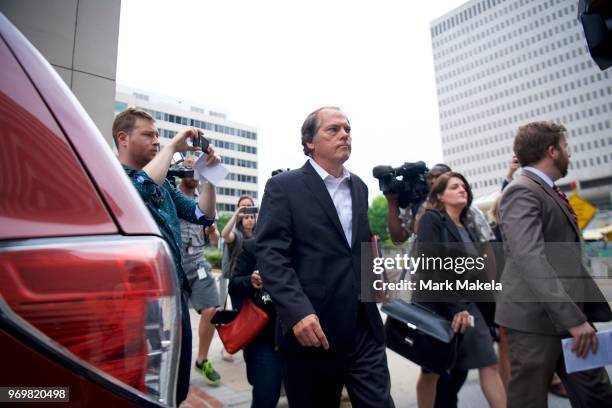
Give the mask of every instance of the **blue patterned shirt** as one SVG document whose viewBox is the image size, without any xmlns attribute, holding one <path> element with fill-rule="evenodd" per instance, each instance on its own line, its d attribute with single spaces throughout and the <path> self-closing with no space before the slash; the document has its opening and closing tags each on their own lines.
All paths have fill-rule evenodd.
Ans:
<svg viewBox="0 0 612 408">
<path fill-rule="evenodd" d="M 208 226 L 214 222 L 214 218 L 202 213 L 195 202 L 181 193 L 178 189 L 170 184 L 168 180 L 164 180 L 163 186 L 158 185 L 142 170 L 138 171 L 123 164 L 124 169 L 130 180 L 143 200 L 170 248 L 178 277 L 179 285 L 186 293 L 191 291 L 182 266 L 182 244 L 179 218 L 197 224 Z"/>
</svg>

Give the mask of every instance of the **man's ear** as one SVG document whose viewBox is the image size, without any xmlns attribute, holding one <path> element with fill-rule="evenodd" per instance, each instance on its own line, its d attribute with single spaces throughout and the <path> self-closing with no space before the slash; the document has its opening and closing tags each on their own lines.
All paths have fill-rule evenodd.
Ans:
<svg viewBox="0 0 612 408">
<path fill-rule="evenodd" d="M 314 150 L 314 146 L 315 147 L 313 143 L 311 143 L 307 142 L 306 145 L 311 152 L 315 151 Z"/>
<path fill-rule="evenodd" d="M 548 157 L 553 158 L 553 159 L 557 157 L 559 150 L 554 144 L 548 147 L 546 151 Z"/>
<path fill-rule="evenodd" d="M 125 132 L 123 131 L 119 131 L 117 135 L 118 145 L 121 146 L 126 147 L 128 142 L 129 135 Z"/>
</svg>

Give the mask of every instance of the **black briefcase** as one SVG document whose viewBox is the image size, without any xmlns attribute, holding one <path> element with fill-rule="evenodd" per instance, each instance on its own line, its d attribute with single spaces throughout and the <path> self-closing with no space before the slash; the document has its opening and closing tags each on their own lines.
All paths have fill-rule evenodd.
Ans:
<svg viewBox="0 0 612 408">
<path fill-rule="evenodd" d="M 460 337 L 451 330 L 451 322 L 445 318 L 424 307 L 414 303 L 408 303 L 399 299 L 394 299 L 382 305 L 382 311 L 388 315 L 385 325 L 386 346 L 411 361 L 430 371 L 441 374 L 452 368 L 457 360 Z"/>
</svg>

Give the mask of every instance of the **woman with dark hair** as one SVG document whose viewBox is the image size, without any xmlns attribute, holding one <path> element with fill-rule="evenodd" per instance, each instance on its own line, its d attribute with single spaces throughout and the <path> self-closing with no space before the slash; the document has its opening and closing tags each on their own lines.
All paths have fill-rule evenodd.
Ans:
<svg viewBox="0 0 612 408">
<path fill-rule="evenodd" d="M 479 257 L 480 253 L 475 234 L 466 227 L 467 216 L 473 197 L 469 184 L 462 174 L 454 172 L 448 172 L 438 177 L 429 194 L 427 210 L 418 223 L 417 241 L 424 254 L 433 257 L 455 257 L 464 256 Z M 506 407 L 506 396 L 497 368 L 497 361 L 493 347 L 493 341 L 487 325 L 475 303 L 463 300 L 457 292 L 447 291 L 444 298 L 439 301 L 431 301 L 430 293 L 414 292 L 413 300 L 450 320 L 453 331 L 463 333 L 455 367 L 468 370 L 478 367 L 481 387 L 490 407 Z M 422 408 L 434 406 L 436 387 L 439 375 L 422 368 L 417 385 L 418 406 Z M 451 282 L 458 281 L 454 271 L 433 271 L 437 277 L 450 273 L 454 276 L 446 275 Z M 421 277 L 427 279 L 424 274 L 432 271 L 423 271 Z"/>
<path fill-rule="evenodd" d="M 227 293 L 227 282 L 233 275 L 236 268 L 237 260 L 242 250 L 242 246 L 245 239 L 249 239 L 254 236 L 256 223 L 256 214 L 245 214 L 244 212 L 246 207 L 254 207 L 254 201 L 252 197 L 248 195 L 243 195 L 239 197 L 236 210 L 224 227 L 221 233 L 223 240 L 222 275 L 220 287 L 220 302 L 224 304 Z M 230 295 L 233 309 L 239 309 L 242 301 L 240 297 L 235 297 Z M 233 357 L 223 349 L 222 354 L 223 359 L 227 361 L 233 361 Z"/>
<path fill-rule="evenodd" d="M 244 238 L 249 238 L 253 236 L 255 231 L 255 217 L 246 217 L 253 214 L 244 214 L 245 207 L 254 207 L 254 199 L 248 195 L 243 195 L 239 197 L 236 210 L 230 219 L 224 227 L 222 232 L 222 236 L 226 244 L 233 244 L 237 240 L 236 244 L 240 244 Z"/>
<path fill-rule="evenodd" d="M 234 271 L 237 259 L 242 249 L 243 240 L 254 237 L 256 222 L 256 214 L 244 214 L 245 208 L 254 206 L 254 201 L 252 196 L 244 195 L 239 198 L 236 210 L 224 227 L 221 234 L 224 241 L 222 266 L 223 278 L 230 279 Z"/>
<path fill-rule="evenodd" d="M 242 250 L 238 257 L 235 269 L 229 284 L 229 292 L 233 299 L 238 298 L 242 299 L 249 298 L 259 307 L 267 313 L 269 317 L 268 323 L 257 337 L 244 347 L 243 354 L 246 365 L 247 379 L 252 388 L 252 408 L 276 408 L 280 395 L 282 379 L 282 371 L 281 356 L 275 345 L 276 311 L 269 296 L 265 290 L 257 268 L 257 259 L 255 249 L 255 238 L 244 239 Z"/>
</svg>

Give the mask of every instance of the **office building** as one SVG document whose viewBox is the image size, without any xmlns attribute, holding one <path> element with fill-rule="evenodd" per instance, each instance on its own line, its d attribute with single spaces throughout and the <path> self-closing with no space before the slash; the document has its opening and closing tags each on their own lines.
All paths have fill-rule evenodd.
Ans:
<svg viewBox="0 0 612 408">
<path fill-rule="evenodd" d="M 257 132 L 255 127 L 228 120 L 225 114 L 205 108 L 200 105 L 124 86 L 118 84 L 116 93 L 115 106 L 115 113 L 119 113 L 128 107 L 137 107 L 143 109 L 155 118 L 160 136 L 160 145 L 164 145 L 181 130 L 187 127 L 195 127 L 203 130 L 206 137 L 210 140 L 216 151 L 222 158 L 222 162 L 230 171 L 226 179 L 217 186 L 217 211 L 222 212 L 234 211 L 239 196 L 246 194 L 258 199 Z"/>
<path fill-rule="evenodd" d="M 444 159 L 452 168 L 467 176 L 477 197 L 499 190 L 512 155 L 512 143 L 518 127 L 532 121 L 554 121 L 567 126 L 571 152 L 571 164 L 568 176 L 558 182 L 567 192 L 571 182 L 577 182 L 581 195 L 603 210 L 610 209 L 612 189 L 612 69 L 601 72 L 589 55 L 582 26 L 577 18 L 577 0 L 473 0 L 433 21 L 430 25 L 434 59 L 441 133 Z"/>
</svg>

